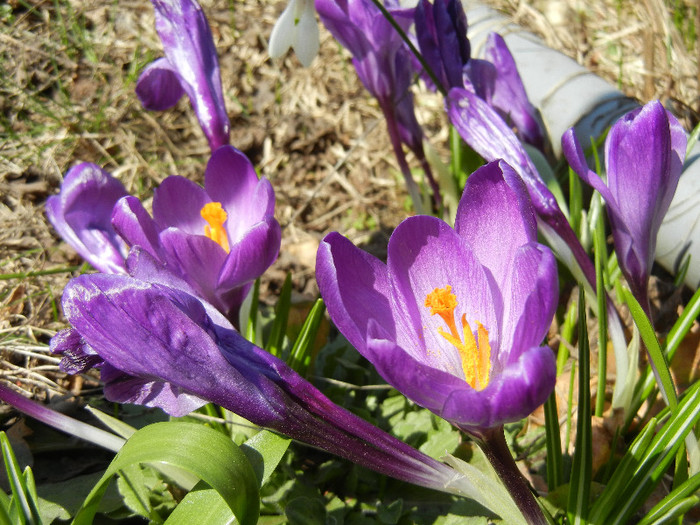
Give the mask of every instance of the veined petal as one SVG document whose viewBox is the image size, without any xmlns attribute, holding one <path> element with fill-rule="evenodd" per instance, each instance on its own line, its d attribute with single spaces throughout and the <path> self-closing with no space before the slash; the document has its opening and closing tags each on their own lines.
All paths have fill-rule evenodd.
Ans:
<svg viewBox="0 0 700 525">
<path fill-rule="evenodd" d="M 497 283 L 503 283 L 512 271 L 514 255 L 520 247 L 537 239 L 537 226 L 533 208 L 524 183 L 508 164 L 503 161 L 494 161 L 476 170 L 468 179 L 458 207 L 455 223 L 455 230 L 467 242 L 482 265 L 490 269 Z"/>
<path fill-rule="evenodd" d="M 118 201 L 113 210 L 111 223 L 113 227 L 126 242 L 130 246 L 139 246 L 150 253 L 153 257 L 161 258 L 163 255 L 158 234 L 158 230 L 154 221 L 137 198 L 132 196 L 127 196 Z"/>
<path fill-rule="evenodd" d="M 499 353 L 497 359 L 503 368 L 519 358 L 521 353 L 541 344 L 548 332 L 558 304 L 558 282 L 556 261 L 551 251 L 535 242 L 531 242 L 520 247 L 513 255 L 512 270 L 502 284 L 504 307 L 502 334 Z"/>
<path fill-rule="evenodd" d="M 165 263 L 172 271 L 185 280 L 196 290 L 199 296 L 221 309 L 227 310 L 224 305 L 217 303 L 217 284 L 220 270 L 227 258 L 227 253 L 217 243 L 202 235 L 191 235 L 175 228 L 169 228 L 160 233 L 160 238 L 163 249 L 167 256 Z"/>
<path fill-rule="evenodd" d="M 178 75 L 172 66 L 166 58 L 160 58 L 149 64 L 141 73 L 137 82 L 135 90 L 137 96 L 143 107 L 148 110 L 161 111 L 165 110 L 175 105 L 184 94 Z"/>
<path fill-rule="evenodd" d="M 495 88 L 491 102 L 505 117 L 506 122 L 511 122 L 516 128 L 524 141 L 542 150 L 544 146 L 544 132 L 536 110 L 529 100 L 514 60 L 503 38 L 498 33 L 492 32 L 488 35 L 484 51 L 484 57 L 494 65 L 497 72 L 495 80 Z"/>
<path fill-rule="evenodd" d="M 482 392 L 469 389 L 456 389 L 446 401 L 441 416 L 464 430 L 490 428 L 517 421 L 527 416 L 547 400 L 554 387 L 556 379 L 556 360 L 550 347 L 535 347 L 521 354 L 518 360 L 509 365 L 490 381 L 488 386 Z"/>
<path fill-rule="evenodd" d="M 212 201 L 201 186 L 181 176 L 169 176 L 154 190 L 153 203 L 153 217 L 160 231 L 169 227 L 174 227 L 187 233 L 195 235 L 204 235 L 206 222 L 201 215 L 201 211 L 204 205 Z"/>
<path fill-rule="evenodd" d="M 80 255 L 97 269 L 107 273 L 125 273 L 124 264 L 127 249 L 126 245 L 113 228 L 110 221 L 113 207 L 120 198 L 129 194 L 120 182 L 95 164 L 83 163 L 70 169 L 64 179 L 59 195 L 49 197 L 46 204 L 46 215 L 54 227 L 67 243 L 77 251 Z"/>
<path fill-rule="evenodd" d="M 479 321 L 488 331 L 492 347 L 498 348 L 499 330 L 500 298 L 493 295 L 499 291 L 463 238 L 440 219 L 426 216 L 415 216 L 404 220 L 396 229 L 389 240 L 387 265 L 392 286 L 392 308 L 396 319 L 397 335 L 396 342 L 415 359 L 427 365 L 458 375 L 463 375 L 460 353 L 446 341 L 439 331 L 448 331 L 441 316 L 433 315 L 425 303 L 427 296 L 437 288 L 449 286 L 456 297 L 455 322 L 459 324 L 463 314 L 474 329 Z"/>
<path fill-rule="evenodd" d="M 573 128 L 569 128 L 562 136 L 562 150 L 569 164 L 582 180 L 598 191 L 603 197 L 609 207 L 617 208 L 617 203 L 615 198 L 603 181 L 596 173 L 589 169 L 584 153 Z"/>
<path fill-rule="evenodd" d="M 224 262 L 218 275 L 217 288 L 223 291 L 249 283 L 258 278 L 277 258 L 279 251 L 281 239 L 281 230 L 279 225 L 273 217 L 268 217 L 267 219 L 258 223 L 246 232 L 237 243 L 231 246 L 230 252 Z"/>
<path fill-rule="evenodd" d="M 321 294 L 331 317 L 338 328 L 348 340 L 359 352 L 367 357 L 366 340 L 367 329 L 371 320 L 377 322 L 391 337 L 395 336 L 394 321 L 391 314 L 390 291 L 386 266 L 379 260 L 354 246 L 349 240 L 335 232 L 327 235 L 319 246 L 316 264 L 316 277 Z"/>
</svg>

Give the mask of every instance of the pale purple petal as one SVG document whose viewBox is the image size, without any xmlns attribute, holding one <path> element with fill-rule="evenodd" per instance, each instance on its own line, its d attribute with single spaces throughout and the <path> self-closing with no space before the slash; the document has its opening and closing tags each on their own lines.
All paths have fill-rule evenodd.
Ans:
<svg viewBox="0 0 700 525">
<path fill-rule="evenodd" d="M 166 58 L 161 58 L 152 62 L 143 70 L 138 79 L 135 90 L 137 96 L 143 107 L 148 110 L 161 111 L 168 109 L 176 104 L 184 94 L 179 78 L 172 66 Z"/>
<path fill-rule="evenodd" d="M 281 240 L 281 229 L 275 218 L 269 217 L 268 219 L 257 224 L 245 233 L 237 244 L 232 245 L 229 253 L 221 267 L 217 282 L 217 289 L 226 290 L 252 282 L 265 272 L 268 267 L 277 259 Z"/>
<path fill-rule="evenodd" d="M 514 256 L 519 247 L 537 239 L 537 227 L 534 213 L 527 189 L 522 181 L 509 165 L 502 161 L 496 161 L 481 167 L 468 178 L 463 195 L 458 207 L 455 223 L 455 229 L 468 243 L 482 265 L 490 269 L 496 281 L 502 283 L 512 271 Z"/>
<path fill-rule="evenodd" d="M 114 228 L 130 247 L 139 246 L 150 253 L 154 257 L 159 258 L 163 257 L 162 247 L 161 247 L 157 227 L 154 221 L 137 198 L 132 196 L 122 198 L 118 201 L 113 210 L 111 223 Z"/>
<path fill-rule="evenodd" d="M 453 347 L 439 334 L 438 330 L 447 330 L 444 321 L 437 315 L 431 315 L 431 309 L 425 306 L 426 296 L 435 289 L 450 286 L 458 304 L 455 314 L 457 326 L 461 325 L 460 320 L 463 314 L 474 332 L 477 327 L 476 322 L 481 322 L 488 331 L 492 345 L 497 346 L 499 331 L 498 312 L 494 309 L 500 305 L 500 297 L 494 300 L 494 286 L 466 242 L 444 222 L 436 218 L 425 216 L 415 216 L 403 221 L 394 232 L 389 242 L 387 264 L 392 285 L 392 306 L 397 323 L 397 344 L 419 361 L 425 364 L 458 375 L 463 375 L 461 360 L 457 349 Z"/>
<path fill-rule="evenodd" d="M 46 215 L 50 222 L 67 243 L 98 270 L 107 273 L 124 273 L 124 261 L 127 249 L 126 245 L 111 225 L 111 216 L 113 207 L 120 198 L 128 194 L 121 182 L 94 164 L 83 163 L 70 169 L 66 175 L 58 195 L 49 197 L 46 204 Z"/>
<path fill-rule="evenodd" d="M 330 316 L 338 328 L 359 352 L 366 356 L 366 335 L 370 320 L 375 321 L 386 330 L 391 337 L 395 337 L 394 321 L 392 317 L 389 297 L 390 291 L 386 266 L 379 260 L 356 247 L 344 237 L 335 232 L 327 235 L 319 246 L 316 264 L 316 279 Z"/>
<path fill-rule="evenodd" d="M 202 208 L 212 200 L 201 186 L 183 177 L 177 176 L 169 176 L 154 190 L 153 203 L 153 216 L 159 230 L 174 227 L 192 235 L 204 235 L 207 223 L 201 215 Z"/>
<path fill-rule="evenodd" d="M 188 95 L 212 151 L 229 142 L 230 125 L 223 98 L 218 60 L 210 28 L 199 4 L 194 0 L 151 0 L 155 8 L 156 29 L 162 42 L 165 54 L 170 64 L 179 77 L 181 86 Z"/>
</svg>

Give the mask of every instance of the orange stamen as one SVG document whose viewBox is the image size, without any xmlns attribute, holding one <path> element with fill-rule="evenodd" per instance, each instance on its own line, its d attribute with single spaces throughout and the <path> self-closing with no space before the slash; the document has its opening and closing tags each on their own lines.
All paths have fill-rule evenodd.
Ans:
<svg viewBox="0 0 700 525">
<path fill-rule="evenodd" d="M 431 315 L 439 315 L 443 320 L 449 329 L 449 333 L 439 327 L 438 332 L 451 344 L 456 347 L 461 357 L 462 367 L 466 382 L 474 389 L 481 390 L 488 385 L 490 377 L 490 346 L 488 338 L 488 330 L 477 320 L 477 335 L 476 339 L 464 314 L 461 319 L 462 328 L 460 335 L 455 322 L 454 312 L 457 306 L 457 300 L 455 295 L 451 293 L 451 285 L 444 288 L 436 288 L 426 296 L 425 306 L 431 309 Z"/>
<path fill-rule="evenodd" d="M 227 219 L 227 214 L 223 209 L 220 202 L 211 202 L 203 206 L 200 213 L 204 220 L 208 223 L 204 228 L 204 235 L 219 244 L 228 254 L 230 250 L 227 233 L 223 226 L 224 223 Z"/>
</svg>

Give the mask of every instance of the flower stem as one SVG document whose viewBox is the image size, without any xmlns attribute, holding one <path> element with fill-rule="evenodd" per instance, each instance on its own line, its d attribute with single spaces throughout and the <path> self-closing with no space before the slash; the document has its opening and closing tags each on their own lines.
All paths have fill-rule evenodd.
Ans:
<svg viewBox="0 0 700 525">
<path fill-rule="evenodd" d="M 505 439 L 503 427 L 499 427 L 487 431 L 478 438 L 477 442 L 494 469 L 501 479 L 519 509 L 529 525 L 545 525 L 549 523 L 537 501 L 528 483 L 519 470 L 511 454 Z"/>
</svg>

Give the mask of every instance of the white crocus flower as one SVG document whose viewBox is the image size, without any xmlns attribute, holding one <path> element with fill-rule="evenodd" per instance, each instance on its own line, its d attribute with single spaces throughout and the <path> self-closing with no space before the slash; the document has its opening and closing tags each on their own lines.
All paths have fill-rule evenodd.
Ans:
<svg viewBox="0 0 700 525">
<path fill-rule="evenodd" d="M 269 53 L 272 58 L 278 58 L 283 55 L 292 47 L 303 66 L 308 67 L 316 56 L 320 47 L 318 26 L 316 21 L 314 4 L 313 0 L 291 0 L 279 18 L 272 31 L 269 43 Z"/>
</svg>

